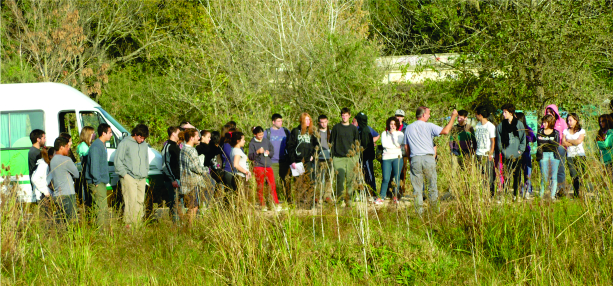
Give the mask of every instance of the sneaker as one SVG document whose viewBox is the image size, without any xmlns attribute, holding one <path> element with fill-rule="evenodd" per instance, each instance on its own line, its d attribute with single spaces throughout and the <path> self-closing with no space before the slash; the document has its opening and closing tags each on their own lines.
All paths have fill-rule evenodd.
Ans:
<svg viewBox="0 0 614 286">
<path fill-rule="evenodd" d="M 377 205 L 381 205 L 385 202 L 380 198 L 379 198 L 375 200 L 374 204 Z"/>
<path fill-rule="evenodd" d="M 284 210 L 285 210 L 281 205 L 277 205 L 276 207 L 275 205 L 275 210 L 276 212 L 280 212 Z"/>
<path fill-rule="evenodd" d="M 397 197 L 393 197 L 392 202 L 394 204 L 398 204 L 398 200 Z"/>
</svg>

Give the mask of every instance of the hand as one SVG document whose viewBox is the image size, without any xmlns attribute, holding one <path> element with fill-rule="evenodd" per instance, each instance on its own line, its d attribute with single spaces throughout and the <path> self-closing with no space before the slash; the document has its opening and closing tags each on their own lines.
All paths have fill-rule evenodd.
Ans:
<svg viewBox="0 0 614 286">
<path fill-rule="evenodd" d="M 264 154 L 267 156 L 269 156 L 270 153 L 269 150 L 266 150 L 265 152 L 264 150 Z"/>
<path fill-rule="evenodd" d="M 452 113 L 452 117 L 457 117 L 458 116 L 458 112 L 455 108 Z"/>
<path fill-rule="evenodd" d="M 489 161 L 494 161 L 494 157 L 491 155 L 489 155 L 488 158 Z"/>
<path fill-rule="evenodd" d="M 309 161 L 311 161 L 309 162 L 313 161 L 313 156 L 311 156 Z"/>
<path fill-rule="evenodd" d="M 251 174 L 252 173 L 248 172 L 244 175 L 246 175 L 245 178 L 246 176 L 246 181 L 247 181 L 251 178 Z"/>
<path fill-rule="evenodd" d="M 179 186 L 177 181 L 173 181 L 172 184 L 173 188 L 178 188 Z"/>
<path fill-rule="evenodd" d="M 263 147 L 260 147 L 257 151 L 258 154 L 260 154 L 264 153 L 264 151 Z"/>
<path fill-rule="evenodd" d="M 292 169 L 296 169 L 296 163 L 292 163 L 291 166 Z"/>
</svg>

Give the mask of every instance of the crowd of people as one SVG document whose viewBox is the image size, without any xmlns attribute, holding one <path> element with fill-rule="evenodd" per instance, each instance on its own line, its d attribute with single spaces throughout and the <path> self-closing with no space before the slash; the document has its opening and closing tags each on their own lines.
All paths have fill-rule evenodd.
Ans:
<svg viewBox="0 0 614 286">
<path fill-rule="evenodd" d="M 200 206 L 209 204 L 220 190 L 240 192 L 254 177 L 260 209 L 282 211 L 286 202 L 293 200 L 288 188 L 295 176 L 308 176 L 311 186 L 317 183 L 330 184 L 332 191 L 317 197 L 317 203 L 344 204 L 351 207 L 355 187 L 364 188 L 373 196 L 373 203 L 381 205 L 388 196 L 394 204 L 405 194 L 405 174 L 408 167 L 416 212 L 422 216 L 424 196 L 428 193 L 429 206 L 438 208 L 437 167 L 437 148 L 433 138 L 450 133 L 450 147 L 453 169 L 466 169 L 471 163 L 478 165 L 491 196 L 495 197 L 495 182 L 503 170 L 504 186 L 511 186 L 514 200 L 529 197 L 533 192 L 531 181 L 532 165 L 530 142 L 537 142 L 536 159 L 542 171 L 538 197 L 544 197 L 547 189 L 551 199 L 555 200 L 568 170 L 573 182 L 574 197 L 579 197 L 586 164 L 584 141 L 586 133 L 577 114 L 571 113 L 563 119 L 556 105 L 549 105 L 545 110 L 537 132 L 529 128 L 524 113 L 517 113 L 512 103 L 501 106 L 503 120 L 495 127 L 493 116 L 486 107 L 475 110 L 476 126 L 469 124 L 467 110 L 452 111 L 449 121 L 444 127 L 428 122 L 432 111 L 426 107 L 418 107 L 415 112 L 415 121 L 410 124 L 404 122 L 405 112 L 400 109 L 387 119 L 381 134 L 369 126 L 367 114 L 360 112 L 353 117 L 348 107 L 340 110 L 341 121 L 330 128 L 327 115 L 319 115 L 317 125 L 308 113 L 301 113 L 298 124 L 291 130 L 285 128 L 281 114 L 272 114 L 270 128 L 259 126 L 251 128 L 252 137 L 245 153 L 246 135 L 231 120 L 218 131 L 199 130 L 188 122 L 167 128 L 168 139 L 161 150 L 166 198 L 171 218 L 177 222 L 183 215 L 190 223 Z M 83 169 L 80 175 L 75 164 L 76 159 L 71 150 L 72 137 L 64 132 L 54 141 L 53 148 L 46 148 L 45 132 L 37 129 L 30 133 L 32 144 L 28 155 L 29 171 L 33 189 L 43 201 L 54 202 L 68 218 L 74 217 L 76 200 L 74 179 L 81 177 L 81 187 L 87 190 L 92 199 L 92 212 L 101 226 L 108 222 L 107 185 L 110 181 L 106 143 L 114 136 L 108 124 L 100 124 L 96 131 L 91 127 L 82 128 L 77 152 Z M 142 217 L 149 166 L 148 144 L 149 128 L 140 123 L 119 144 L 115 153 L 113 165 L 120 181 L 124 207 L 123 218 L 127 226 L 138 223 Z M 602 162 L 608 172 L 612 174 L 612 113 L 599 116 L 600 129 L 596 139 Z M 378 192 L 373 161 L 381 161 L 382 178 Z M 270 192 L 265 195 L 265 184 Z"/>
</svg>

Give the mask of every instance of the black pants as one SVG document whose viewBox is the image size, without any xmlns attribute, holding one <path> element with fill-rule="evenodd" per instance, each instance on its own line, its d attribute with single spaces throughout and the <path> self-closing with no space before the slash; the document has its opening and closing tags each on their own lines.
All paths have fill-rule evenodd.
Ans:
<svg viewBox="0 0 614 286">
<path fill-rule="evenodd" d="M 579 190 L 581 183 L 581 179 L 584 173 L 586 164 L 586 156 L 577 156 L 575 157 L 571 157 L 567 158 L 567 163 L 570 175 L 573 178 L 574 197 L 579 197 Z"/>
<path fill-rule="evenodd" d="M 375 179 L 373 164 L 373 160 L 364 160 L 362 165 L 363 169 L 363 173 L 365 181 L 365 182 L 371 189 L 369 193 L 372 195 L 376 195 L 377 191 Z"/>
<path fill-rule="evenodd" d="M 503 158 L 503 161 L 505 173 L 505 185 L 509 186 L 509 182 L 510 176 L 513 180 L 513 195 L 516 196 L 518 195 L 518 190 L 522 173 L 521 162 L 521 158 Z"/>
<path fill-rule="evenodd" d="M 179 220 L 177 208 L 178 200 L 177 189 L 173 187 L 172 182 L 169 180 L 164 180 L 164 184 L 166 189 L 165 199 L 167 206 L 169 209 L 169 215 L 173 222 L 177 222 Z"/>
</svg>

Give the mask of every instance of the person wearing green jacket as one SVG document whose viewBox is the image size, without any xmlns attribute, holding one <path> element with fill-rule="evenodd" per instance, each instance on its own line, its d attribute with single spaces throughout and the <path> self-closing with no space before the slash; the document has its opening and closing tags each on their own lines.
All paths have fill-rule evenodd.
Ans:
<svg viewBox="0 0 614 286">
<path fill-rule="evenodd" d="M 597 137 L 597 143 L 603 162 L 611 175 L 612 172 L 612 156 L 614 143 L 613 145 L 612 119 L 612 116 L 608 114 L 604 114 L 599 117 L 599 121 L 600 127 L 599 133 Z"/>
<path fill-rule="evenodd" d="M 115 172 L 119 175 L 122 188 L 122 194 L 124 202 L 124 221 L 129 228 L 132 224 L 137 224 L 142 216 L 144 203 L 146 184 L 146 180 L 149 170 L 148 144 L 144 142 L 149 135 L 149 130 L 147 126 L 143 124 L 139 124 L 131 131 L 132 135 L 123 139 L 118 146 L 116 151 L 114 160 Z"/>
</svg>

